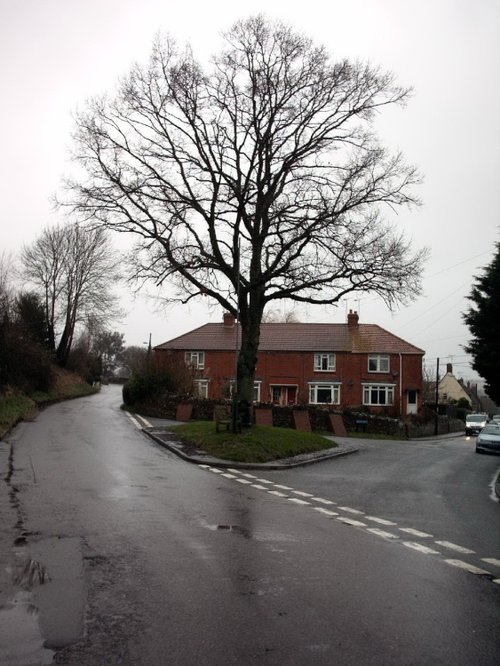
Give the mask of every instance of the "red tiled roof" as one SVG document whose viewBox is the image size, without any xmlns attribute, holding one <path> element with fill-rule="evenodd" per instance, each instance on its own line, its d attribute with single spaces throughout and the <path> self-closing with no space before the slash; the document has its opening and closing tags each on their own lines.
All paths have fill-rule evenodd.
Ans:
<svg viewBox="0 0 500 666">
<path fill-rule="evenodd" d="M 262 323 L 261 328 L 259 351 L 328 351 L 360 353 L 384 353 L 425 354 L 423 350 L 407 342 L 374 324 L 362 324 L 349 328 L 348 324 L 330 323 Z M 157 346 L 154 349 L 189 350 L 206 351 L 210 350 L 231 351 L 236 348 L 236 327 L 225 327 L 222 323 L 209 323 Z"/>
</svg>

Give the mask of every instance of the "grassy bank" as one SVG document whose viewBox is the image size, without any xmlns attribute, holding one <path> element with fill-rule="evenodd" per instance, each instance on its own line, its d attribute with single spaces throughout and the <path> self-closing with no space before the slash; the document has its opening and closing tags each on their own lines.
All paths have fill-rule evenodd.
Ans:
<svg viewBox="0 0 500 666">
<path fill-rule="evenodd" d="M 217 433 L 213 421 L 196 421 L 172 427 L 172 432 L 184 442 L 217 458 L 239 462 L 266 462 L 335 447 L 335 443 L 317 434 L 298 431 L 293 429 L 254 425 L 251 429 L 235 434 L 226 431 Z"/>
<path fill-rule="evenodd" d="M 48 392 L 35 392 L 28 395 L 15 389 L 10 389 L 0 396 L 0 440 L 14 425 L 23 420 L 32 420 L 40 408 L 59 401 L 92 394 L 97 391 L 77 375 L 57 368 L 54 372 L 54 381 Z"/>
</svg>

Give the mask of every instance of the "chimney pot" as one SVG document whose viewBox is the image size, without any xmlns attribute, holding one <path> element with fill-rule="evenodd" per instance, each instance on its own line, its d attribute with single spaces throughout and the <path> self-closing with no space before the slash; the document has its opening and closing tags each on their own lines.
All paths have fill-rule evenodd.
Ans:
<svg viewBox="0 0 500 666">
<path fill-rule="evenodd" d="M 235 317 L 232 313 L 228 312 L 224 312 L 223 317 L 223 326 L 226 328 L 233 328 L 235 324 Z"/>
<path fill-rule="evenodd" d="M 350 310 L 347 319 L 348 326 L 349 328 L 353 328 L 358 326 L 359 317 L 357 312 L 355 311 Z"/>
</svg>

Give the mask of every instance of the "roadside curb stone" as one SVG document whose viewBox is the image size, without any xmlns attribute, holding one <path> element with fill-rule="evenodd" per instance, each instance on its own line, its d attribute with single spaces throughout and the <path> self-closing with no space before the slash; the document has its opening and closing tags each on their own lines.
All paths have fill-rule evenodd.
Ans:
<svg viewBox="0 0 500 666">
<path fill-rule="evenodd" d="M 262 463 L 238 462 L 219 459 L 209 455 L 199 450 L 175 440 L 169 430 L 156 427 L 149 428 L 145 427 L 141 430 L 148 436 L 159 444 L 185 460 L 197 464 L 203 464 L 221 468 L 229 468 L 261 470 L 283 470 L 320 462 L 358 452 L 358 447 L 345 444 L 339 444 L 335 447 L 312 453 L 301 454 L 294 457 Z"/>
</svg>

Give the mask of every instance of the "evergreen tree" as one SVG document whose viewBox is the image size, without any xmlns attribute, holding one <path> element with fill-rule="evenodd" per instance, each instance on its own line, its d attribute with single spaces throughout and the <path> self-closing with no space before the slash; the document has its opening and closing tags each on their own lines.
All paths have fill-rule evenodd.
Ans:
<svg viewBox="0 0 500 666">
<path fill-rule="evenodd" d="M 474 304 L 463 316 L 472 336 L 472 341 L 463 349 L 473 357 L 473 362 L 472 366 L 486 382 L 485 389 L 488 396 L 496 403 L 500 405 L 500 243 L 496 243 L 496 253 L 491 263 L 485 268 L 482 276 L 475 278 L 476 281 L 468 298 Z"/>
</svg>

